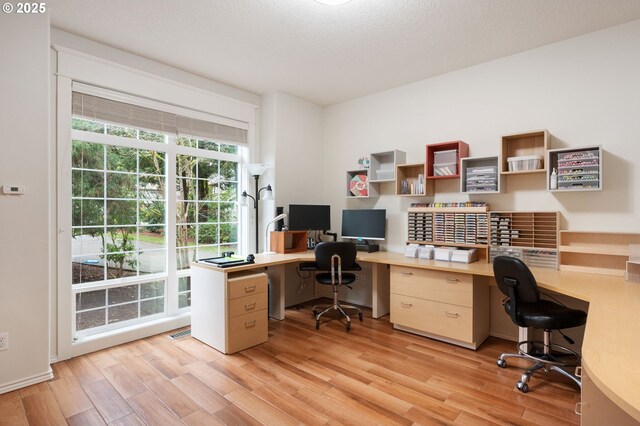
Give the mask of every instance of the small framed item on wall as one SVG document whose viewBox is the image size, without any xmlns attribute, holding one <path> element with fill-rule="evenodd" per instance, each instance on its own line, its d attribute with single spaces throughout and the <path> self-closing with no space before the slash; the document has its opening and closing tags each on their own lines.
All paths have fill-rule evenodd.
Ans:
<svg viewBox="0 0 640 426">
<path fill-rule="evenodd" d="M 369 169 L 361 169 L 359 170 L 346 171 L 346 187 L 347 185 L 346 194 L 347 198 L 363 198 L 378 197 L 378 190 L 371 184 L 369 177 Z"/>
</svg>

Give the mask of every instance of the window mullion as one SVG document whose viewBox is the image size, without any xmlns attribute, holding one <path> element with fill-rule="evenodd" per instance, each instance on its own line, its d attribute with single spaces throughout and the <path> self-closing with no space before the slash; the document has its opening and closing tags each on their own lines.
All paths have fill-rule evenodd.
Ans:
<svg viewBox="0 0 640 426">
<path fill-rule="evenodd" d="M 166 221 L 167 227 L 167 246 L 168 260 L 167 269 L 168 274 L 167 287 L 167 309 L 168 315 L 174 315 L 178 310 L 178 287 L 177 266 L 176 235 L 177 230 L 176 221 L 176 206 L 177 202 L 176 185 L 176 165 L 177 159 L 176 140 L 175 136 L 168 136 L 166 164 L 166 183 L 167 215 Z"/>
</svg>

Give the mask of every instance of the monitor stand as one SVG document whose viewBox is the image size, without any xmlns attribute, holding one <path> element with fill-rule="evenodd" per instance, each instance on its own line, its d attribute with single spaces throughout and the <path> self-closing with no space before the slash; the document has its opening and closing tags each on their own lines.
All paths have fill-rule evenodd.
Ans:
<svg viewBox="0 0 640 426">
<path fill-rule="evenodd" d="M 361 251 L 370 253 L 379 251 L 379 245 L 377 244 L 368 243 L 367 241 L 357 241 L 356 244 L 357 251 Z"/>
</svg>

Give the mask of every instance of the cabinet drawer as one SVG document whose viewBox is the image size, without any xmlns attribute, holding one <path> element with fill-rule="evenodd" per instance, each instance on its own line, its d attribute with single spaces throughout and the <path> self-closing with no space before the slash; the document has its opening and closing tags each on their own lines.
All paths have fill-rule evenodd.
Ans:
<svg viewBox="0 0 640 426">
<path fill-rule="evenodd" d="M 391 294 L 390 321 L 394 324 L 405 326 L 421 331 L 465 342 L 473 342 L 473 311 L 469 308 L 401 295 Z"/>
<path fill-rule="evenodd" d="M 234 299 L 229 300 L 229 318 L 231 318 L 266 309 L 268 300 L 267 294 L 263 293 L 254 294 Z"/>
<path fill-rule="evenodd" d="M 390 276 L 391 284 L 391 293 L 421 298 L 461 306 L 472 307 L 473 299 L 473 276 L 469 274 L 464 274 L 444 272 L 397 266 L 391 266 Z"/>
<path fill-rule="evenodd" d="M 227 353 L 234 353 L 267 341 L 268 339 L 268 318 L 267 309 L 229 319 L 228 333 L 227 338 Z"/>
<path fill-rule="evenodd" d="M 228 278 L 228 299 L 233 299 L 249 295 L 264 293 L 267 291 L 268 281 L 267 275 L 263 273 L 257 273 L 255 274 L 245 275 L 237 277 Z"/>
</svg>

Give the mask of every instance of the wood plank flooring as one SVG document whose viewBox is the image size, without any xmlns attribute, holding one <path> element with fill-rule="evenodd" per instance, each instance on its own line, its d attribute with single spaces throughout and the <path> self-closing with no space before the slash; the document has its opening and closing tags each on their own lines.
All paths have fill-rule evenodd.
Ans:
<svg viewBox="0 0 640 426">
<path fill-rule="evenodd" d="M 261 425 L 322 425 L 505 424 L 546 425 L 579 424 L 579 418 L 574 412 L 574 404 L 580 399 L 577 387 L 556 373 L 540 373 L 532 379 L 530 393 L 524 394 L 514 388 L 524 362 L 511 361 L 509 368 L 499 369 L 494 362 L 500 353 L 513 351 L 515 343 L 490 337 L 476 352 L 392 329 L 387 317 L 375 321 L 366 310 L 364 323 L 354 322 L 350 333 L 346 333 L 343 324 L 336 320 L 324 323 L 316 331 L 309 304 L 296 309 L 287 309 L 285 321 L 269 320 L 269 342 L 233 355 L 225 356 L 191 337 L 171 341 L 167 333 L 54 364 L 54 380 L 0 395 L 0 425 Z"/>
</svg>

